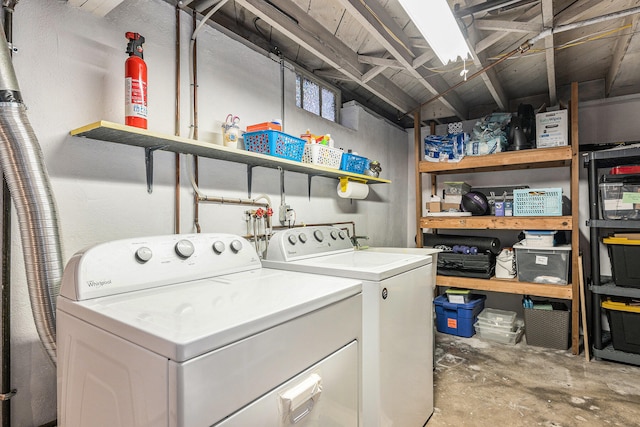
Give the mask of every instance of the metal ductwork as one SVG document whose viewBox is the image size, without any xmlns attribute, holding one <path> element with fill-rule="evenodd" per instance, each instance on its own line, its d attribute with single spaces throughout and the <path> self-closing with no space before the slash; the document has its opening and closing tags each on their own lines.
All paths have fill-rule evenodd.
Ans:
<svg viewBox="0 0 640 427">
<path fill-rule="evenodd" d="M 0 31 L 2 35 L 0 42 L 0 164 L 4 173 L 18 217 L 30 301 L 37 332 L 51 360 L 56 364 L 55 299 L 59 292 L 63 269 L 62 250 L 60 241 L 56 206 L 48 175 L 45 167 L 41 148 L 26 115 L 4 31 Z"/>
</svg>

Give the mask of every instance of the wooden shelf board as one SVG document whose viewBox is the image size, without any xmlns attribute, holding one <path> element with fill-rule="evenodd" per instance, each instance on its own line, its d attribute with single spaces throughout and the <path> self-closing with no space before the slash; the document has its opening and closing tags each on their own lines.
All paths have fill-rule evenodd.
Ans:
<svg viewBox="0 0 640 427">
<path fill-rule="evenodd" d="M 423 173 L 440 174 L 450 174 L 462 172 L 473 172 L 532 169 L 569 166 L 573 155 L 571 146 L 535 149 L 509 152 L 504 152 L 481 156 L 466 156 L 459 162 L 439 162 L 421 161 L 419 164 L 419 172 Z"/>
<path fill-rule="evenodd" d="M 516 279 L 498 279 L 494 278 L 488 279 L 483 279 L 438 275 L 436 281 L 437 286 L 454 287 L 468 289 L 526 295 L 551 298 L 566 299 L 572 299 L 572 284 L 566 285 L 538 284 L 538 283 L 521 282 Z"/>
<path fill-rule="evenodd" d="M 507 217 L 485 216 L 477 216 L 441 217 L 431 216 L 420 218 L 420 226 L 424 229 L 429 228 L 434 229 L 438 228 L 451 229 L 500 229 L 543 230 L 572 230 L 572 216 L 548 217 Z"/>
<path fill-rule="evenodd" d="M 71 131 L 72 136 L 84 137 L 97 140 L 147 148 L 155 148 L 166 151 L 185 154 L 192 154 L 202 157 L 223 160 L 255 166 L 271 168 L 281 168 L 289 171 L 302 173 L 313 176 L 322 176 L 331 178 L 350 177 L 365 181 L 369 184 L 384 183 L 391 183 L 390 180 L 319 166 L 237 149 L 176 136 L 167 135 L 143 129 L 105 121 L 99 121 Z"/>
</svg>

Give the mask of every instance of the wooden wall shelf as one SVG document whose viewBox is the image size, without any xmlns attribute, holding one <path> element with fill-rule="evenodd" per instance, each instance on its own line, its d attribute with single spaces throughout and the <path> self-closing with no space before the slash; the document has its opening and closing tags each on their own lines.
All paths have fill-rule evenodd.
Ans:
<svg viewBox="0 0 640 427">
<path fill-rule="evenodd" d="M 160 150 L 184 154 L 190 154 L 202 157 L 223 160 L 247 165 L 251 167 L 281 168 L 284 170 L 306 174 L 310 177 L 319 176 L 337 179 L 341 177 L 355 178 L 368 184 L 391 183 L 389 179 L 377 178 L 366 175 L 353 173 L 312 164 L 299 162 L 267 155 L 176 136 L 163 134 L 139 128 L 106 121 L 100 121 L 73 130 L 69 133 L 73 136 L 83 137 L 103 141 L 141 147 L 145 148 L 149 161 L 154 150 Z"/>
</svg>

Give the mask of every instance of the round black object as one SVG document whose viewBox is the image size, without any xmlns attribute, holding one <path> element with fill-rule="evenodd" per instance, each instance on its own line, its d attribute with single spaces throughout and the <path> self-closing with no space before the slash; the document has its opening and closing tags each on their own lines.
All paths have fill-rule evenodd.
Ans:
<svg viewBox="0 0 640 427">
<path fill-rule="evenodd" d="M 462 200 L 461 204 L 463 211 L 472 213 L 472 215 L 484 215 L 488 212 L 489 208 L 489 204 L 487 198 L 483 193 L 474 191 L 470 191 L 462 196 Z"/>
</svg>

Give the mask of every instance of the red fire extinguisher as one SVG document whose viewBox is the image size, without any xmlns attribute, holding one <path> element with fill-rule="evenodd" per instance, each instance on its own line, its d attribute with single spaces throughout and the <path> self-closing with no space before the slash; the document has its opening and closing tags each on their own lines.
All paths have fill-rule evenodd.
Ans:
<svg viewBox="0 0 640 427">
<path fill-rule="evenodd" d="M 131 32 L 127 32 L 125 37 L 129 40 L 126 52 L 129 56 L 125 63 L 125 125 L 134 126 L 147 129 L 147 66 L 143 59 L 143 49 L 142 45 L 145 41 L 144 37 L 137 33 Z"/>
</svg>

